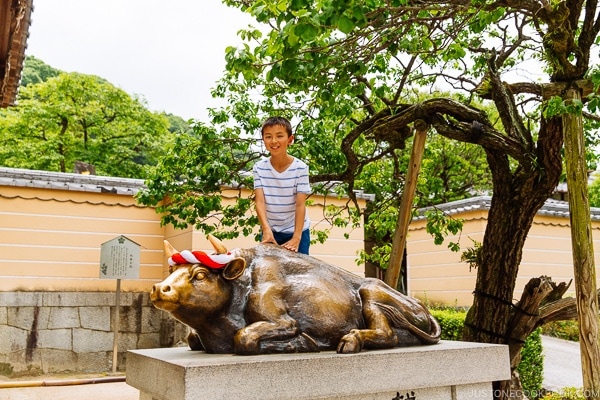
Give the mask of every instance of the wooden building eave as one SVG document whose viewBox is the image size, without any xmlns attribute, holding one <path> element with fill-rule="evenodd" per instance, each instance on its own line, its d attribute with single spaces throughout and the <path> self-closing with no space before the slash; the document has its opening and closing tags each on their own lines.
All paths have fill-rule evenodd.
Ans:
<svg viewBox="0 0 600 400">
<path fill-rule="evenodd" d="M 31 15 L 33 8 L 33 0 L 0 0 L 0 107 L 7 107 L 15 103 L 22 72 L 31 20 Z"/>
</svg>

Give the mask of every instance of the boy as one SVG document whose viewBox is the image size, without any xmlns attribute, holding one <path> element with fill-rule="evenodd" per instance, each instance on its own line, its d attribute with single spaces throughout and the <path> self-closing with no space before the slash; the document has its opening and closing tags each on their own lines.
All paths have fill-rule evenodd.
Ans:
<svg viewBox="0 0 600 400">
<path fill-rule="evenodd" d="M 256 210 L 262 230 L 262 243 L 276 243 L 291 251 L 308 254 L 310 239 L 309 231 L 310 223 L 305 203 L 307 196 L 311 192 L 308 166 L 302 161 L 288 154 L 288 147 L 293 143 L 294 137 L 291 124 L 285 117 L 269 117 L 263 124 L 261 130 L 264 145 L 271 157 L 260 161 L 255 164 L 253 170 Z"/>
</svg>

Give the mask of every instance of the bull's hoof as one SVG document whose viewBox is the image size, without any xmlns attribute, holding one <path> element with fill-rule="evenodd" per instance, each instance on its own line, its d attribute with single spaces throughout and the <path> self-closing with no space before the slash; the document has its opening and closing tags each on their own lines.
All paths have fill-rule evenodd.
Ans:
<svg viewBox="0 0 600 400">
<path fill-rule="evenodd" d="M 204 348 L 200 339 L 199 335 L 195 332 L 190 332 L 187 337 L 187 343 L 191 350 L 198 351 L 204 350 Z"/>
<path fill-rule="evenodd" d="M 345 354 L 352 353 L 356 353 L 360 352 L 362 348 L 362 344 L 359 338 L 356 334 L 352 333 L 347 333 L 349 334 L 344 335 L 340 341 L 337 348 L 337 353 L 341 353 Z"/>
<path fill-rule="evenodd" d="M 260 354 L 260 345 L 259 338 L 254 334 L 246 329 L 240 329 L 234 337 L 234 353 L 240 355 L 255 355 Z"/>
</svg>

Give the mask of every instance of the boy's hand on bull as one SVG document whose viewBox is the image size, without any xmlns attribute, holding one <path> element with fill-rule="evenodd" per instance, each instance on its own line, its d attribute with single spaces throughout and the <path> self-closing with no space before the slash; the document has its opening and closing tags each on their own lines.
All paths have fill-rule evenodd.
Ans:
<svg viewBox="0 0 600 400">
<path fill-rule="evenodd" d="M 292 238 L 292 239 L 282 245 L 282 247 L 283 247 L 291 251 L 296 252 L 298 251 L 300 241 L 301 240 Z"/>
<path fill-rule="evenodd" d="M 271 230 L 264 230 L 263 233 L 261 242 L 264 243 L 271 243 L 278 244 L 275 239 Z"/>
</svg>

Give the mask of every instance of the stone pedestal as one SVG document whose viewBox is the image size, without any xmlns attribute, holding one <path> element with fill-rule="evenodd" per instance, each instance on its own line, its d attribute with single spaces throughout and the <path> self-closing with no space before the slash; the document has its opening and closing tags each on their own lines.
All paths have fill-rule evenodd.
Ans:
<svg viewBox="0 0 600 400">
<path fill-rule="evenodd" d="M 357 354 L 338 354 L 331 352 L 250 356 L 218 355 L 192 351 L 186 348 L 167 348 L 129 351 L 127 357 L 127 383 L 140 390 L 140 400 L 198 400 L 202 399 L 271 400 L 331 399 L 358 400 L 422 400 L 493 399 L 492 381 L 505 380 L 510 378 L 508 346 L 449 341 L 442 341 L 436 345 L 364 351 Z"/>
</svg>

